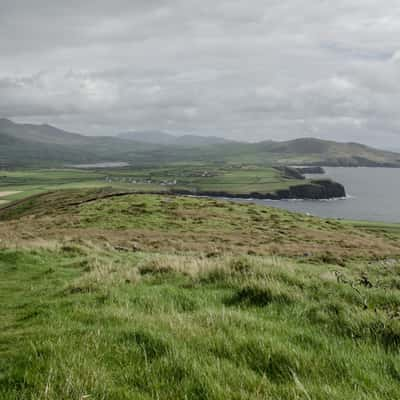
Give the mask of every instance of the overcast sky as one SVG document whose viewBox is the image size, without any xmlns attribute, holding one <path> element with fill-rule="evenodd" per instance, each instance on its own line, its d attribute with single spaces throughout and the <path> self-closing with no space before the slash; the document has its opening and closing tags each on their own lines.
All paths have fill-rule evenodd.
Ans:
<svg viewBox="0 0 400 400">
<path fill-rule="evenodd" d="M 400 147 L 400 0 L 112 0 L 89 1 L 75 0 L 0 0 L 0 115 L 17 121 L 46 122 L 66 129 L 88 134 L 111 134 L 128 130 L 158 129 L 176 133 L 191 133 L 251 140 L 272 139 L 281 140 L 303 136 L 312 136 L 348 141 L 359 141 L 383 147 Z"/>
</svg>

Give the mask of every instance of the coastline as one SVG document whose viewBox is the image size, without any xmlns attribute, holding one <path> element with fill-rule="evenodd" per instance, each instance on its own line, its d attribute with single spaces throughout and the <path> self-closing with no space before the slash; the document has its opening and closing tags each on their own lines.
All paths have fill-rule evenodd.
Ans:
<svg viewBox="0 0 400 400">
<path fill-rule="evenodd" d="M 252 192 L 248 193 L 232 193 L 221 191 L 195 191 L 183 189 L 172 189 L 165 193 L 177 195 L 201 196 L 208 197 L 232 199 L 246 199 L 269 200 L 331 200 L 335 199 L 346 198 L 346 192 L 344 187 L 342 184 L 326 179 L 321 180 L 314 180 L 309 183 L 299 185 L 291 186 L 287 189 L 284 189 L 269 193 Z"/>
</svg>

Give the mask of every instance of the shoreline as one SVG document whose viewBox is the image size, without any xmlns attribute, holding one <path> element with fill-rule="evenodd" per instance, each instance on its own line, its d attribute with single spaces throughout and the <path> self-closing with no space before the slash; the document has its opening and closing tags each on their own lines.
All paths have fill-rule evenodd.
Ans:
<svg viewBox="0 0 400 400">
<path fill-rule="evenodd" d="M 309 183 L 291 186 L 286 189 L 277 190 L 276 192 L 266 193 L 255 192 L 247 193 L 232 193 L 221 191 L 194 191 L 182 189 L 172 189 L 166 192 L 171 194 L 197 196 L 232 199 L 245 199 L 268 200 L 333 200 L 347 197 L 345 189 L 342 184 L 326 179 L 322 180 L 314 180 Z"/>
</svg>

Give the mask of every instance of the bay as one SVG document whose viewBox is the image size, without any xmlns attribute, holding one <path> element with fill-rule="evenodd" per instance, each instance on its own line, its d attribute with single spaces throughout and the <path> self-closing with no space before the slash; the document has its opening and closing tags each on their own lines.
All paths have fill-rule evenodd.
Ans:
<svg viewBox="0 0 400 400">
<path fill-rule="evenodd" d="M 307 177 L 315 179 L 328 177 L 343 184 L 346 188 L 347 198 L 343 199 L 323 200 L 285 200 L 281 201 L 259 200 L 252 200 L 252 202 L 309 214 L 324 217 L 387 222 L 400 222 L 400 169 L 390 168 L 369 168 L 325 167 L 326 175 L 311 175 Z"/>
</svg>

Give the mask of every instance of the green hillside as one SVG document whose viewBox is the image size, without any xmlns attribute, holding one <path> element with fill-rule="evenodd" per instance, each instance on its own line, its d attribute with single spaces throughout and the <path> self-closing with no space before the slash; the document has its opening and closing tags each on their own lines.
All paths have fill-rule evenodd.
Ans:
<svg viewBox="0 0 400 400">
<path fill-rule="evenodd" d="M 400 167 L 400 154 L 376 149 L 361 144 L 353 143 L 342 143 L 311 138 L 302 138 L 293 140 L 280 142 L 269 141 L 257 143 L 239 143 L 225 144 L 208 149 L 208 158 L 219 158 L 229 162 L 258 163 L 270 163 L 290 165 L 312 165 L 335 166 L 387 166 Z"/>
<path fill-rule="evenodd" d="M 38 399 L 242 399 L 378 399 L 399 399 L 400 293 L 400 227 L 395 225 L 354 225 L 350 222 L 325 220 L 266 207 L 211 200 L 168 196 L 114 194 L 110 191 L 72 190 L 40 195 L 17 203 L 0 212 L 0 398 L 5 400 Z"/>
<path fill-rule="evenodd" d="M 17 124 L 5 119 L 0 119 L 0 162 L 8 167 L 29 166 L 61 166 L 72 163 L 119 162 L 127 162 L 136 166 L 161 165 L 179 163 L 244 163 L 269 165 L 278 164 L 308 164 L 338 166 L 383 166 L 400 167 L 400 154 L 375 149 L 355 143 L 340 143 L 310 138 L 306 138 L 282 142 L 271 141 L 255 143 L 227 142 L 221 139 L 187 135 L 171 141 L 169 137 L 153 135 L 147 143 L 135 139 L 141 138 L 135 135 L 128 135 L 124 137 L 90 137 L 67 132 L 47 125 Z M 158 144 L 157 137 L 161 138 Z"/>
<path fill-rule="evenodd" d="M 68 132 L 46 125 L 17 124 L 5 119 L 0 119 L 0 162 L 7 167 L 50 166 L 60 166 L 73 163 L 93 163 L 103 161 L 112 161 L 131 160 L 139 164 L 159 160 L 158 147 L 147 144 L 111 137 L 91 137 Z"/>
</svg>

